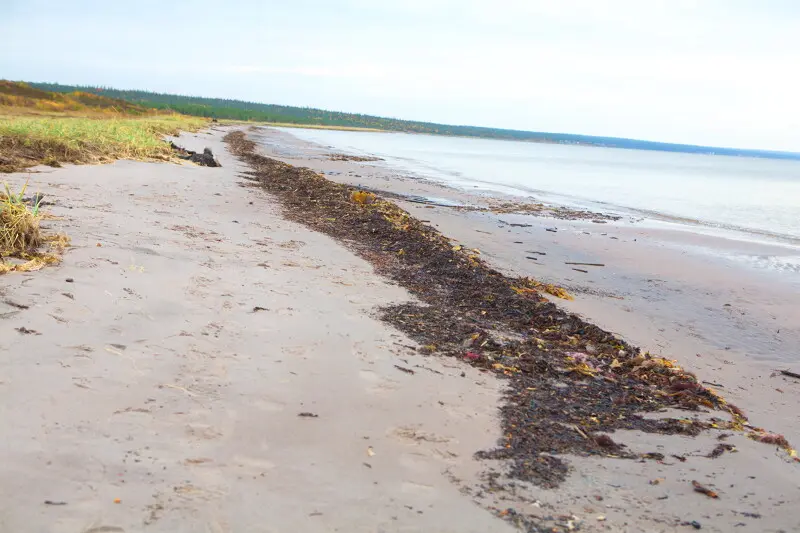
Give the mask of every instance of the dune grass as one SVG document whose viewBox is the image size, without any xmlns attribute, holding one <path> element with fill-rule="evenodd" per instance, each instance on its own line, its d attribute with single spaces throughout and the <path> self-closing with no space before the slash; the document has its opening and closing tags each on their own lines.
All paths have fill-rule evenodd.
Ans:
<svg viewBox="0 0 800 533">
<path fill-rule="evenodd" d="M 60 234 L 45 234 L 41 231 L 40 223 L 46 216 L 40 209 L 40 197 L 26 198 L 27 182 L 19 192 L 12 192 L 7 184 L 4 185 L 4 191 L 0 193 L 0 274 L 15 271 L 36 271 L 47 265 L 60 263 L 62 253 L 70 241 L 67 236 Z"/>
<path fill-rule="evenodd" d="M 167 160 L 173 156 L 168 144 L 161 139 L 163 135 L 174 134 L 180 131 L 195 131 L 207 125 L 207 119 L 177 115 L 161 115 L 136 118 L 101 118 L 0 115 L 0 171 L 11 172 L 38 164 L 48 164 L 56 167 L 60 162 L 75 163 L 100 163 L 116 159 Z"/>
</svg>

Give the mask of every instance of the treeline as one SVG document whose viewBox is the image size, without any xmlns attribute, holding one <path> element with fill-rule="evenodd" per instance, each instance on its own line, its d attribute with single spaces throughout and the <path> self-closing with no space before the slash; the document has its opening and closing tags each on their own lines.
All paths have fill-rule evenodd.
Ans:
<svg viewBox="0 0 800 533">
<path fill-rule="evenodd" d="M 656 142 L 623 138 L 540 132 L 470 126 L 439 124 L 435 123 L 403 120 L 369 115 L 331 111 L 313 108 L 275 105 L 237 100 L 178 95 L 136 90 L 121 90 L 107 87 L 73 86 L 54 83 L 29 83 L 34 87 L 48 91 L 67 93 L 78 91 L 103 95 L 110 98 L 123 100 L 148 108 L 173 111 L 189 115 L 221 119 L 245 120 L 302 125 L 314 125 L 365 128 L 402 132 L 567 144 L 578 144 L 631 149 L 788 159 L 800 159 L 799 153 L 725 148 Z"/>
<path fill-rule="evenodd" d="M 111 98 L 117 98 L 151 108 L 169 110 L 191 115 L 222 119 L 244 120 L 285 123 L 303 125 L 325 125 L 435 134 L 517 138 L 523 138 L 530 132 L 518 132 L 511 130 L 496 130 L 489 128 L 476 128 L 410 121 L 360 114 L 338 112 L 312 108 L 276 105 L 228 99 L 189 96 L 134 90 L 122 90 L 104 87 L 74 86 L 51 83 L 30 83 L 31 86 L 48 91 L 68 93 L 78 91 L 98 93 Z M 504 131 L 509 133 L 504 136 Z"/>
</svg>

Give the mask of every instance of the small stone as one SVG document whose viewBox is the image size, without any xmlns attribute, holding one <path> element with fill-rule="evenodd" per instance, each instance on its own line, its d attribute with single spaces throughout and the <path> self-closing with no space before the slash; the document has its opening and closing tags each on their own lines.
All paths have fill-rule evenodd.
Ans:
<svg viewBox="0 0 800 533">
<path fill-rule="evenodd" d="M 66 281 L 68 283 L 73 283 L 74 281 L 74 279 L 72 278 L 66 278 L 65 282 Z"/>
</svg>

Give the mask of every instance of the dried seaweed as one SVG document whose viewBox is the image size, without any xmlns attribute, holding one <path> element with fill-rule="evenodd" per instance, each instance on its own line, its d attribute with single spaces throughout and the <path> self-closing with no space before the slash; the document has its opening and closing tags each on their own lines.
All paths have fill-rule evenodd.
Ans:
<svg viewBox="0 0 800 533">
<path fill-rule="evenodd" d="M 421 352 L 452 356 L 508 379 L 508 388 L 501 408 L 503 435 L 496 449 L 478 453 L 479 457 L 509 460 L 511 477 L 549 487 L 557 486 L 568 473 L 563 454 L 591 455 L 639 458 L 622 444 L 599 435 L 621 429 L 633 429 L 647 432 L 694 435 L 711 428 L 743 430 L 747 421 L 743 413 L 671 361 L 645 353 L 610 333 L 563 310 L 542 296 L 541 291 L 568 298 L 565 290 L 530 279 L 506 276 L 484 263 L 478 251 L 457 245 L 379 194 L 367 193 L 331 181 L 307 168 L 296 167 L 255 153 L 255 145 L 241 131 L 225 136 L 232 152 L 252 166 L 247 178 L 258 182 L 282 204 L 284 216 L 339 240 L 372 264 L 377 272 L 405 288 L 419 300 L 381 308 L 380 317 L 419 343 Z M 720 410 L 729 413 L 731 421 L 664 418 L 654 419 L 643 416 L 667 408 Z"/>
</svg>

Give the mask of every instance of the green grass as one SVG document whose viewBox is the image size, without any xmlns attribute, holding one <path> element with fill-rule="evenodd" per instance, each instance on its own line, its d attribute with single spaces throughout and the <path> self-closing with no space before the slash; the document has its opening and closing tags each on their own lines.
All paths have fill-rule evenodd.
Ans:
<svg viewBox="0 0 800 533">
<path fill-rule="evenodd" d="M 177 115 L 161 115 L 138 118 L 98 118 L 19 116 L 0 116 L 0 170 L 11 171 L 42 163 L 55 164 L 59 162 L 78 163 L 99 163 L 116 159 L 167 160 L 173 156 L 168 144 L 162 140 L 162 136 L 183 131 L 195 131 L 207 125 L 207 119 Z"/>
</svg>

